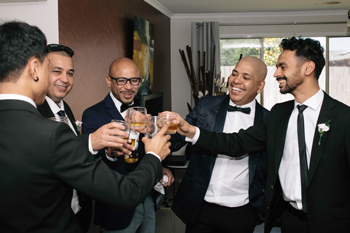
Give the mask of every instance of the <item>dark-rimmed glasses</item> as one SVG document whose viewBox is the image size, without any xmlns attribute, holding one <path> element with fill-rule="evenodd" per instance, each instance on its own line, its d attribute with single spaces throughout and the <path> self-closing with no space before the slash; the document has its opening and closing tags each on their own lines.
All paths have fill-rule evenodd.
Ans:
<svg viewBox="0 0 350 233">
<path fill-rule="evenodd" d="M 123 86 L 124 84 L 125 86 L 128 81 L 129 81 L 131 85 L 136 86 L 140 84 L 141 80 L 141 78 L 133 77 L 135 78 L 125 78 L 123 77 L 115 78 L 111 76 L 108 76 L 112 79 L 116 81 L 117 85 Z"/>
<path fill-rule="evenodd" d="M 48 50 L 49 48 L 49 53 L 50 51 L 54 52 L 58 51 L 62 51 L 66 52 L 71 58 L 74 54 L 74 51 L 70 48 L 66 46 L 57 44 L 50 44 L 48 45 L 47 46 Z"/>
</svg>

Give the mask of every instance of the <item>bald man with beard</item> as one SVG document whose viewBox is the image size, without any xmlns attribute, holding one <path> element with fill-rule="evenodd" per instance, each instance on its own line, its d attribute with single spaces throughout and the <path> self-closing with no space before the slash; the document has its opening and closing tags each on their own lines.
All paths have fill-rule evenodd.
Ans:
<svg viewBox="0 0 350 233">
<path fill-rule="evenodd" d="M 237 233 L 244 232 L 253 232 L 256 225 L 264 222 L 265 204 L 266 155 L 264 152 L 253 154 L 246 154 L 236 159 L 222 154 L 212 155 L 209 151 L 192 146 L 189 164 L 175 197 L 172 209 L 175 213 L 186 225 L 186 233 L 201 232 L 233 232 Z M 203 128 L 210 131 L 231 133 L 253 126 L 269 112 L 254 99 L 264 89 L 267 66 L 259 59 L 255 57 L 244 57 L 237 64 L 229 78 L 228 83 L 229 95 L 206 97 L 201 98 L 192 112 L 187 115 L 186 120 L 189 124 Z M 172 145 L 170 150 L 175 151 L 186 145 L 185 137 L 176 134 L 171 138 Z"/>
<path fill-rule="evenodd" d="M 111 88 L 111 92 L 107 94 L 104 100 L 90 107 L 84 111 L 82 119 L 83 123 L 82 128 L 83 135 L 93 132 L 103 125 L 110 123 L 112 119 L 124 120 L 127 112 L 127 107 L 136 106 L 134 99 L 141 84 L 140 72 L 135 62 L 128 58 L 124 57 L 115 60 L 110 65 L 108 74 L 106 78 L 107 85 Z M 137 231 L 141 233 L 148 233 L 155 232 L 155 212 L 154 193 L 152 190 L 145 200 L 134 209 L 129 211 L 119 211 L 112 207 L 99 202 L 96 205 L 94 223 L 101 226 L 101 233 L 134 233 Z M 137 167 L 139 163 L 126 163 L 124 159 L 123 152 L 115 148 L 106 148 L 99 151 L 96 157 L 104 160 L 110 168 L 121 174 L 129 174 Z M 167 175 L 170 179 L 162 186 L 168 186 L 175 180 L 168 169 L 163 167 L 163 174 Z M 139 154 L 139 161 L 144 157 L 144 145 L 139 141 L 139 145 L 135 152 Z"/>
</svg>

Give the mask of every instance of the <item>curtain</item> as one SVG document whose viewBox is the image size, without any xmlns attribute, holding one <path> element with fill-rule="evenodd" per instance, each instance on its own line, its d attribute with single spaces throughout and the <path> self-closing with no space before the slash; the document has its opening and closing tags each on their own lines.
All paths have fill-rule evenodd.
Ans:
<svg viewBox="0 0 350 233">
<path fill-rule="evenodd" d="M 219 26 L 219 22 L 192 22 L 191 44 L 192 52 L 192 58 L 195 72 L 198 84 L 201 79 L 198 77 L 202 77 L 202 72 L 200 75 L 200 66 L 203 66 L 203 55 L 205 51 L 205 71 L 210 71 L 211 81 L 212 84 L 210 89 L 213 89 L 208 91 L 208 85 L 205 86 L 209 96 L 211 92 L 214 96 L 214 90 L 215 86 L 214 82 L 216 77 L 220 72 L 220 45 Z M 214 44 L 215 46 L 215 55 L 214 52 Z M 214 62 L 214 56 L 215 58 L 215 65 Z"/>
</svg>

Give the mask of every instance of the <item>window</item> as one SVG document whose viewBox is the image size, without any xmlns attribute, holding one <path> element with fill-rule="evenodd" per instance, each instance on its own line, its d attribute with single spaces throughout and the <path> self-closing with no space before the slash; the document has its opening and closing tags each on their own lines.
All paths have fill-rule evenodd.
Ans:
<svg viewBox="0 0 350 233">
<path fill-rule="evenodd" d="M 262 93 L 257 96 L 257 100 L 266 108 L 269 109 L 277 103 L 293 99 L 293 95 L 289 94 L 282 95 L 279 91 L 278 84 L 273 76 L 276 70 L 275 66 L 279 55 L 281 52 L 279 45 L 283 38 L 251 38 L 247 39 L 220 39 L 221 51 L 221 76 L 227 83 L 227 80 L 238 61 L 242 53 L 242 57 L 249 56 L 254 56 L 263 60 L 267 66 L 268 70 L 267 76 L 265 80 L 266 84 Z M 312 39 L 318 40 L 327 52 L 327 41 L 329 41 L 329 78 L 326 78 L 327 68 L 324 68 L 320 76 L 319 81 L 320 88 L 326 91 L 334 98 L 350 106 L 350 37 L 312 37 Z M 329 79 L 329 86 L 326 85 Z M 326 56 L 326 51 L 324 55 Z"/>
</svg>

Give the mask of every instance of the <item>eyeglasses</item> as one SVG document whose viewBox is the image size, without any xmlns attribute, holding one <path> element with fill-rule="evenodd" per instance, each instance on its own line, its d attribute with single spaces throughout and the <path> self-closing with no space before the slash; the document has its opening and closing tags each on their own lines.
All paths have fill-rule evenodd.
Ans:
<svg viewBox="0 0 350 233">
<path fill-rule="evenodd" d="M 49 50 L 49 51 L 53 52 L 60 51 L 65 51 L 71 58 L 74 54 L 74 51 L 70 48 L 66 46 L 57 44 L 51 44 L 47 45 L 47 46 Z"/>
<path fill-rule="evenodd" d="M 122 85 L 120 86 L 127 85 L 125 84 L 129 81 L 131 85 L 136 86 L 140 84 L 141 80 L 141 78 L 133 77 L 135 78 L 126 78 L 122 77 L 118 78 L 115 78 L 111 76 L 109 76 L 111 79 L 116 80 L 117 85 Z"/>
</svg>

